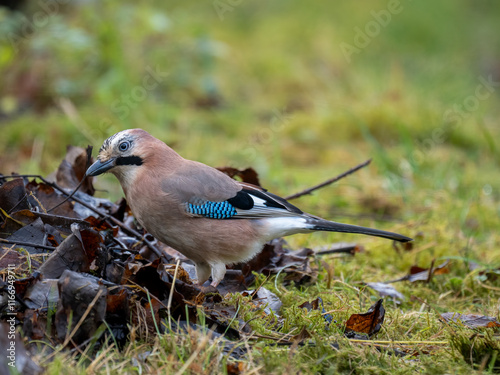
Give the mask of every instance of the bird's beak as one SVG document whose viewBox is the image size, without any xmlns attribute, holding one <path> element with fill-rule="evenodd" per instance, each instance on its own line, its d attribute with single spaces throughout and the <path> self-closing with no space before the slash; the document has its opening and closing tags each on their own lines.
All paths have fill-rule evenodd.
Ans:
<svg viewBox="0 0 500 375">
<path fill-rule="evenodd" d="M 107 171 L 112 168 L 116 165 L 116 158 L 111 158 L 103 163 L 101 160 L 98 160 L 91 165 L 87 170 L 86 172 L 86 176 L 96 176 L 101 174 Z"/>
</svg>

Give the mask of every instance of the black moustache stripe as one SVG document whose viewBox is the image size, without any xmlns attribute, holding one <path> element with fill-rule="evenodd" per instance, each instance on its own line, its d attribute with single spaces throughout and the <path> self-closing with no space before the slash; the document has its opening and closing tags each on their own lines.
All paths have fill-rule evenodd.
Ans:
<svg viewBox="0 0 500 375">
<path fill-rule="evenodd" d="M 116 165 L 135 165 L 139 166 L 143 164 L 143 161 L 141 157 L 132 155 L 134 156 L 132 156 L 120 157 L 116 159 Z"/>
</svg>

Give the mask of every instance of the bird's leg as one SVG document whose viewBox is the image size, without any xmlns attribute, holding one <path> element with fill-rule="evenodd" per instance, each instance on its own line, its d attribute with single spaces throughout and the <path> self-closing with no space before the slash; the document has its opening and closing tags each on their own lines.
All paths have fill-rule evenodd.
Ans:
<svg viewBox="0 0 500 375">
<path fill-rule="evenodd" d="M 211 270 L 211 268 L 209 264 L 205 262 L 197 262 L 195 263 L 197 276 L 198 281 L 198 285 L 203 285 L 205 281 L 207 281 L 209 278 Z"/>
<path fill-rule="evenodd" d="M 226 272 L 226 267 L 224 263 L 213 263 L 215 264 L 211 264 L 211 271 L 212 281 L 211 286 L 216 287 L 222 280 L 223 279 Z"/>
</svg>

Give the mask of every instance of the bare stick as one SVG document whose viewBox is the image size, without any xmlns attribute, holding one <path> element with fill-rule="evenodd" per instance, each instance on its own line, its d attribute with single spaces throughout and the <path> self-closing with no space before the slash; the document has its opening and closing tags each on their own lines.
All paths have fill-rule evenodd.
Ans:
<svg viewBox="0 0 500 375">
<path fill-rule="evenodd" d="M 0 238 L 0 242 L 2 243 L 11 244 L 22 246 L 26 246 L 35 248 L 39 248 L 49 250 L 53 250 L 56 248 L 55 247 L 43 245 L 41 245 L 34 243 L 18 241 L 14 241 Z"/>
<path fill-rule="evenodd" d="M 339 175 L 331 179 L 325 181 L 319 184 L 292 195 L 285 197 L 286 200 L 294 199 L 311 193 L 314 191 L 333 183 L 349 175 L 366 166 L 370 164 L 372 159 L 368 159 L 368 160 L 358 165 Z"/>
<path fill-rule="evenodd" d="M 344 243 L 338 243 L 339 246 L 325 250 L 316 251 L 314 255 L 322 255 L 338 253 L 346 253 L 351 255 L 355 255 L 357 245 L 356 244 Z"/>
</svg>

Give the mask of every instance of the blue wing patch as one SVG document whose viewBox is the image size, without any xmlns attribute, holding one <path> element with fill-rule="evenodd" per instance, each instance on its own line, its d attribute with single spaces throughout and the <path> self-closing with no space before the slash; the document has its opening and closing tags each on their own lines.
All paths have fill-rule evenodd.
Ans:
<svg viewBox="0 0 500 375">
<path fill-rule="evenodd" d="M 197 205 L 189 203 L 186 206 L 188 213 L 195 215 L 203 216 L 208 218 L 221 219 L 225 219 L 230 218 L 236 215 L 237 213 L 236 209 L 227 201 L 221 202 L 207 202 L 203 204 Z"/>
</svg>

